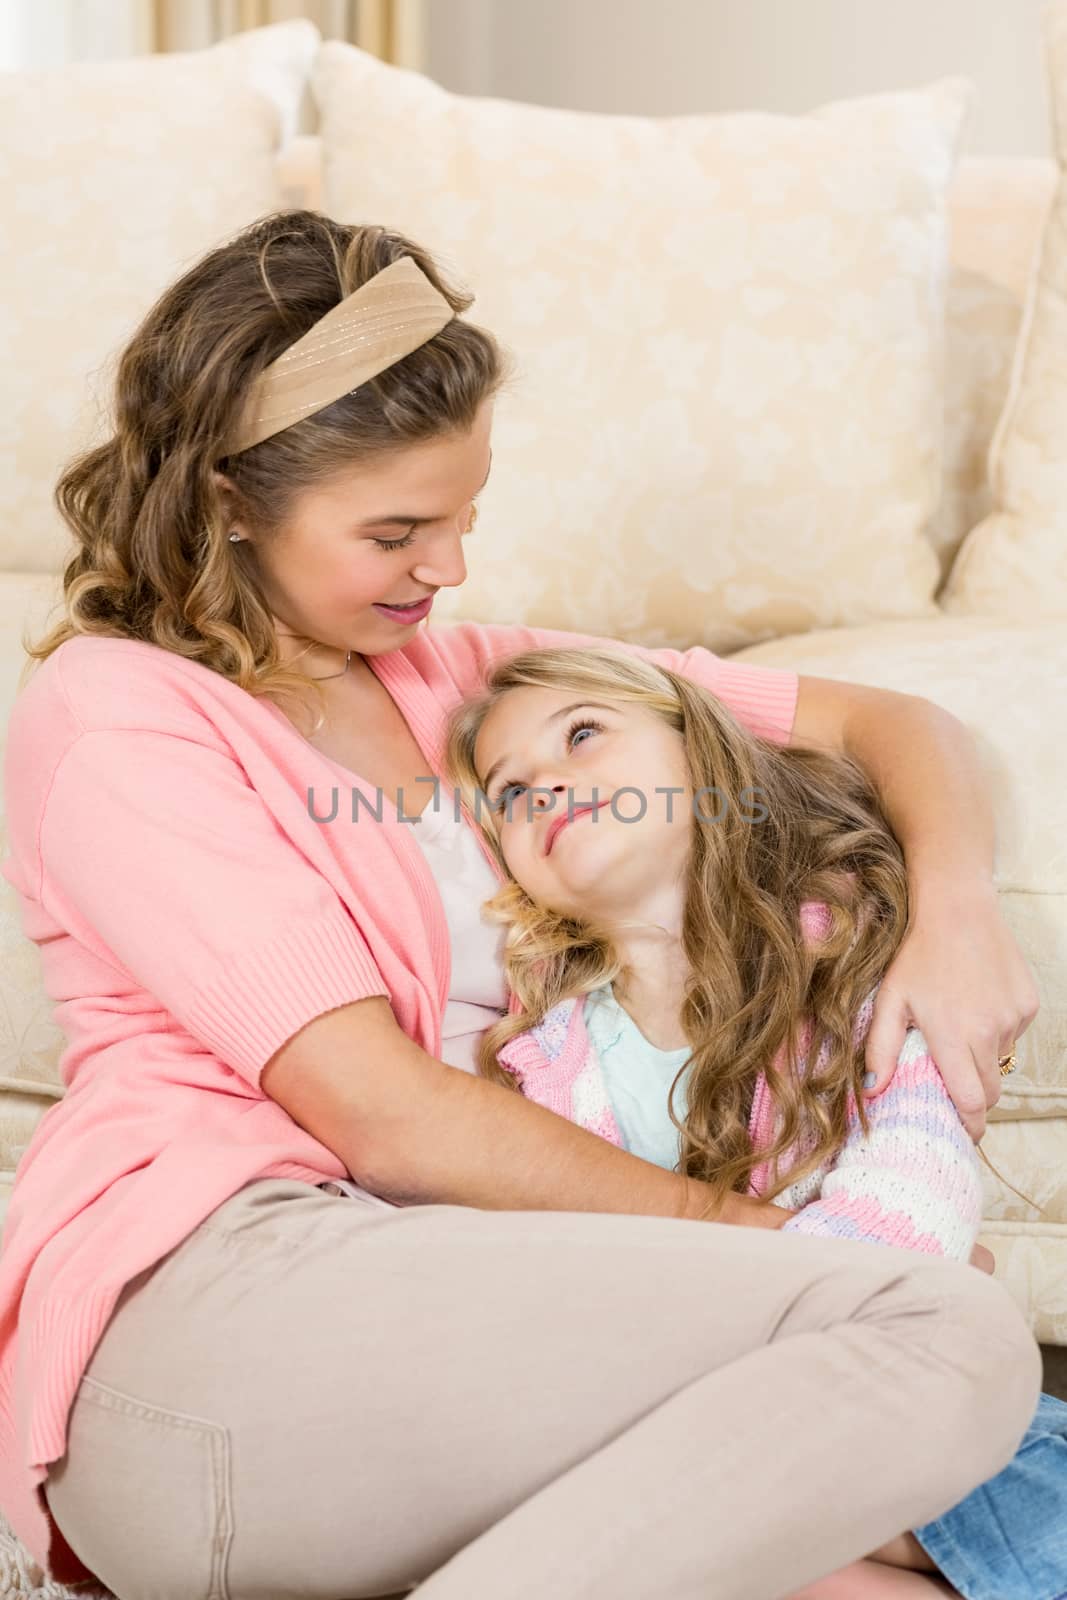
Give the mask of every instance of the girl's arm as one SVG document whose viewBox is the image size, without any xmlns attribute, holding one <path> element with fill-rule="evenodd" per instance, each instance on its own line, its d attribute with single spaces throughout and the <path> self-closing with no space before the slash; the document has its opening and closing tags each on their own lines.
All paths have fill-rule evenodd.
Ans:
<svg viewBox="0 0 1067 1600">
<path fill-rule="evenodd" d="M 981 1225 L 982 1193 L 976 1150 L 958 1115 L 922 1033 L 913 1028 L 906 1034 L 892 1081 L 879 1098 L 865 1102 L 870 1130 L 865 1137 L 855 1107 L 851 1104 L 848 1138 L 821 1187 L 820 1197 L 788 1219 L 782 1231 L 848 1238 L 969 1260 Z"/>
</svg>

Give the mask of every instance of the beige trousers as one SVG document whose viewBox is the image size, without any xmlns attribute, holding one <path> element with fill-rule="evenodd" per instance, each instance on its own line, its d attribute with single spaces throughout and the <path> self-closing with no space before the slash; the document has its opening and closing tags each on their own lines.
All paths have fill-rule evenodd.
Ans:
<svg viewBox="0 0 1067 1600">
<path fill-rule="evenodd" d="M 876 1246 L 643 1216 L 419 1206 L 388 1210 L 287 1179 L 247 1184 L 158 1265 L 126 1287 L 72 1405 L 67 1455 L 51 1469 L 46 1498 L 72 1549 L 123 1600 L 359 1600 L 417 1590 L 422 1600 L 774 1600 L 942 1513 L 1009 1461 L 1033 1414 L 1041 1384 L 1038 1348 L 1002 1287 L 974 1268 Z"/>
</svg>

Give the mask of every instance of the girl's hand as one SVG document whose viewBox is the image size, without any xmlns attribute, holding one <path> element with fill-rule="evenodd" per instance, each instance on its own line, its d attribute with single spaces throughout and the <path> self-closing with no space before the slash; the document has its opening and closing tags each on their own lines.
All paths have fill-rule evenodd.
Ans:
<svg viewBox="0 0 1067 1600">
<path fill-rule="evenodd" d="M 970 1256 L 970 1264 L 992 1276 L 995 1272 L 995 1258 L 990 1250 L 980 1244 L 976 1244 Z"/>
<path fill-rule="evenodd" d="M 872 1098 L 883 1091 L 891 1079 L 909 1025 L 920 1028 L 964 1124 L 976 1143 L 985 1131 L 987 1109 L 997 1103 L 1003 1084 L 997 1059 L 1010 1053 L 1038 1012 L 1040 999 L 1034 978 L 1016 942 L 1001 917 L 995 889 L 990 884 L 961 889 L 951 885 L 915 904 L 912 922 L 880 986 L 866 1046 L 866 1068 L 875 1078 L 866 1091 Z"/>
</svg>

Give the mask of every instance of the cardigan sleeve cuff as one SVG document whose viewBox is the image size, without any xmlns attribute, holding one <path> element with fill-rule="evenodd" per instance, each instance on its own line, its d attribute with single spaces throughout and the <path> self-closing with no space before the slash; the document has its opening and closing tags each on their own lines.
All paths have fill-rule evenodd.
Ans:
<svg viewBox="0 0 1067 1600">
<path fill-rule="evenodd" d="M 687 674 L 703 684 L 725 703 L 750 732 L 779 744 L 788 746 L 794 725 L 799 695 L 799 675 L 792 671 L 741 662 L 694 650 L 687 653 L 690 663 Z"/>
<path fill-rule="evenodd" d="M 219 1057 L 257 1087 L 262 1068 L 304 1025 L 328 1011 L 373 995 L 389 995 L 389 990 L 362 936 L 342 907 L 336 914 L 313 924 L 291 930 L 264 947 L 239 953 L 200 988 L 189 1020 L 194 1032 L 212 1045 Z"/>
</svg>

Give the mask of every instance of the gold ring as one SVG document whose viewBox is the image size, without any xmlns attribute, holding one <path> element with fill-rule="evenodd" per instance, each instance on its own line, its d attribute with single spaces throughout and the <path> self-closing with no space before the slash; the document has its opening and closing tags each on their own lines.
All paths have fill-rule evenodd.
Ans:
<svg viewBox="0 0 1067 1600">
<path fill-rule="evenodd" d="M 1014 1050 L 1009 1054 L 999 1058 L 998 1063 L 1001 1076 L 1008 1076 L 1016 1070 L 1016 1054 Z"/>
</svg>

